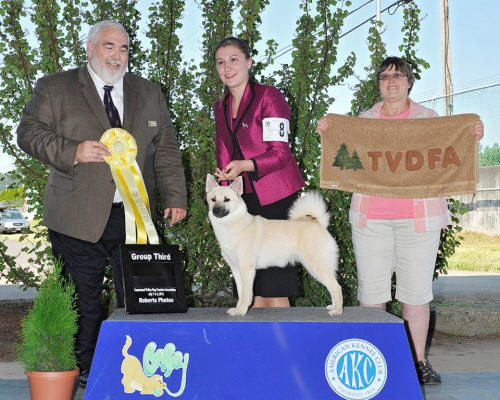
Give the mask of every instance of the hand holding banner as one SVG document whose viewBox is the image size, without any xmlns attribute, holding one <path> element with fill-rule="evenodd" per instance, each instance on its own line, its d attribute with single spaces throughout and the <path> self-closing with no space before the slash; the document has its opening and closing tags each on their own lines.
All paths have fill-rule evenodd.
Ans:
<svg viewBox="0 0 500 400">
<path fill-rule="evenodd" d="M 475 114 L 463 114 L 455 116 L 404 120 L 384 120 L 344 116 L 330 113 L 327 117 L 329 128 L 322 134 L 321 179 L 321 187 L 377 196 L 401 198 L 416 198 L 437 197 L 476 192 L 478 159 L 477 150 L 477 139 L 472 133 L 473 124 L 480 118 Z"/>
</svg>

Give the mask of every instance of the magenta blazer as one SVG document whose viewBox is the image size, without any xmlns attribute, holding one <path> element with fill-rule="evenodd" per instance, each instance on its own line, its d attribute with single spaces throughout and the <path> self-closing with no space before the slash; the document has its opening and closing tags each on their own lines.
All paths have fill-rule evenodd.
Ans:
<svg viewBox="0 0 500 400">
<path fill-rule="evenodd" d="M 223 105 L 218 99 L 214 107 L 216 130 L 216 148 L 217 166 L 223 170 L 230 161 L 242 159 L 253 160 L 255 171 L 243 174 L 246 191 L 255 191 L 261 205 L 267 205 L 287 197 L 301 189 L 305 184 L 295 159 L 292 154 L 285 134 L 284 139 L 274 140 L 264 139 L 263 121 L 267 118 L 273 118 L 280 123 L 281 119 L 290 120 L 290 108 L 281 92 L 276 87 L 254 83 L 248 83 L 238 110 L 237 116 L 233 124 L 232 113 L 232 97 L 230 93 Z"/>
</svg>

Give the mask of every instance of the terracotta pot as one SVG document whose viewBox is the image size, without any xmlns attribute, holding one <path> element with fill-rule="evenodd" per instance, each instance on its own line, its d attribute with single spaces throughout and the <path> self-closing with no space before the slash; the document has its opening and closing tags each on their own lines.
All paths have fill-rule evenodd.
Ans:
<svg viewBox="0 0 500 400">
<path fill-rule="evenodd" d="M 31 397 L 32 400 L 71 400 L 73 393 L 75 381 L 79 373 L 79 369 L 69 371 L 51 372 L 31 371 L 33 372 L 24 371 L 28 378 Z"/>
</svg>

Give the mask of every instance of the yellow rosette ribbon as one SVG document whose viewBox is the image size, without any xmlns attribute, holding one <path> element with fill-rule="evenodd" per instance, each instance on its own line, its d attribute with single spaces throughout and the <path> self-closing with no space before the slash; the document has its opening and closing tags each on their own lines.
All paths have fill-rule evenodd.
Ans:
<svg viewBox="0 0 500 400">
<path fill-rule="evenodd" d="M 100 142 L 106 145 L 111 155 L 104 158 L 110 167 L 111 172 L 115 183 L 123 202 L 125 212 L 126 232 L 126 244 L 147 244 L 148 240 L 150 244 L 159 244 L 159 239 L 155 228 L 151 218 L 148 196 L 140 169 L 136 161 L 137 149 L 137 144 L 133 136 L 125 130 L 120 128 L 112 128 L 105 131 L 101 137 Z"/>
</svg>

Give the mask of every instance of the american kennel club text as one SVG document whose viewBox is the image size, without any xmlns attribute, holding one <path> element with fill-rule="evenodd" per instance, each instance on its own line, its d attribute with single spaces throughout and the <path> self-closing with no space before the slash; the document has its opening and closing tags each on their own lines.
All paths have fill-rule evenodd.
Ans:
<svg viewBox="0 0 500 400">
<path fill-rule="evenodd" d="M 333 391 L 343 398 L 351 400 L 368 400 L 375 397 L 384 387 L 387 377 L 387 364 L 385 358 L 378 348 L 366 340 L 353 338 L 342 341 L 333 347 L 326 358 L 325 367 L 325 375 L 328 382 Z"/>
</svg>

